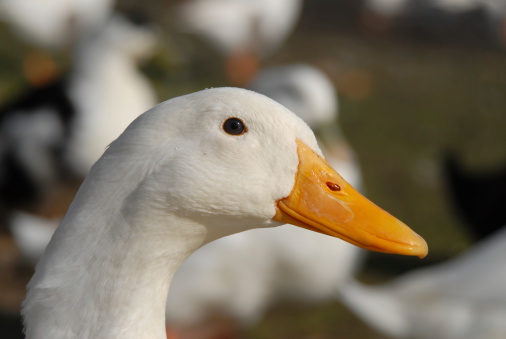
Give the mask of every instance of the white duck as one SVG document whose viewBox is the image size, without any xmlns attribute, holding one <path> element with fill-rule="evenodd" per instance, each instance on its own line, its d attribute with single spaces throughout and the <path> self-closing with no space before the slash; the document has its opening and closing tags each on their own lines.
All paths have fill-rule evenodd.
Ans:
<svg viewBox="0 0 506 339">
<path fill-rule="evenodd" d="M 36 44 L 45 46 L 54 47 L 61 46 L 69 42 L 69 39 L 74 38 L 76 33 L 94 29 L 96 25 L 100 25 L 108 16 L 113 7 L 113 0 L 47 0 L 43 1 L 33 0 L 0 0 L 0 18 L 10 23 L 28 40 Z"/>
<path fill-rule="evenodd" d="M 268 96 L 291 110 L 305 121 L 312 128 L 321 128 L 323 125 L 332 124 L 336 118 L 338 110 L 338 101 L 335 88 L 331 80 L 319 69 L 311 65 L 303 63 L 296 63 L 287 65 L 269 67 L 262 69 L 251 82 L 249 88 L 257 92 Z"/>
<path fill-rule="evenodd" d="M 354 273 L 360 258 L 360 249 L 345 242 L 340 242 L 318 233 L 309 234 L 301 229 L 288 226 L 283 226 L 272 230 L 255 230 L 237 234 L 217 240 L 198 250 L 185 262 L 175 276 L 169 295 L 167 309 L 168 323 L 171 328 L 195 326 L 217 311 L 228 315 L 244 325 L 250 325 L 260 318 L 265 308 L 278 298 L 287 298 L 306 301 L 315 301 L 336 297 L 339 285 Z M 329 158 L 329 162 L 353 187 L 362 187 L 358 165 L 350 155 L 351 151 L 334 124 L 337 112 L 337 96 L 331 81 L 319 70 L 307 64 L 294 64 L 263 69 L 252 83 L 251 88 L 270 97 L 291 110 L 308 123 L 310 127 L 334 133 L 331 137 L 333 148 L 339 148 L 345 156 Z M 339 267 L 335 267 L 335 259 L 340 261 Z"/>
<path fill-rule="evenodd" d="M 175 271 L 190 254 L 206 243 L 221 237 L 256 227 L 272 227 L 288 222 L 302 227 L 336 236 L 368 249 L 424 257 L 428 251 L 425 241 L 405 225 L 363 197 L 341 178 L 323 159 L 311 130 L 298 118 L 282 106 L 259 94 L 242 89 L 218 88 L 199 92 L 167 101 L 155 107 L 134 121 L 118 139 L 112 143 L 87 176 L 68 212 L 49 244 L 29 285 L 28 294 L 23 307 L 27 338 L 165 338 L 165 306 L 168 290 Z"/>
<path fill-rule="evenodd" d="M 180 31 L 192 34 L 201 38 L 211 49 L 216 51 L 224 57 L 224 73 L 227 80 L 232 84 L 242 87 L 246 86 L 259 69 L 260 61 L 270 56 L 278 51 L 293 30 L 298 20 L 302 7 L 302 0 L 190 0 L 181 4 L 177 11 L 177 21 Z"/>
<path fill-rule="evenodd" d="M 352 281 L 340 290 L 343 302 L 367 323 L 381 332 L 395 338 L 408 338 L 429 339 L 433 338 L 450 339 L 498 339 L 506 337 L 506 263 L 506 227 L 479 243 L 457 258 L 441 264 L 411 272 L 391 282 L 378 286 L 367 286 Z"/>
<path fill-rule="evenodd" d="M 302 0 L 191 0 L 182 4 L 178 11 L 178 20 L 181 30 L 200 35 L 209 41 L 210 45 L 226 55 L 242 50 L 253 50 L 260 56 L 264 57 L 273 53 L 278 49 L 295 27 L 302 8 Z"/>
<path fill-rule="evenodd" d="M 77 116 L 72 122 L 72 127 L 75 132 L 74 137 L 70 140 L 66 154 L 74 170 L 84 175 L 88 173 L 89 169 L 102 153 L 104 148 L 115 138 L 142 112 L 146 111 L 156 103 L 156 98 L 154 90 L 146 76 L 139 69 L 139 63 L 152 55 L 158 41 L 154 27 L 138 16 L 130 16 L 114 15 L 91 33 L 83 35 L 82 39 L 79 39 L 74 63 L 75 67 L 72 74 L 69 92 L 77 107 Z"/>
</svg>

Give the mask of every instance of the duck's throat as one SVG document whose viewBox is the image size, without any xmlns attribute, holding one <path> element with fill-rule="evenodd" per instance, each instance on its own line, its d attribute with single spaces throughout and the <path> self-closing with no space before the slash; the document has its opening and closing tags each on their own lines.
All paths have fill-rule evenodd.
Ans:
<svg viewBox="0 0 506 339">
<path fill-rule="evenodd" d="M 32 279 L 24 310 L 27 338 L 165 338 L 165 313 L 168 290 L 174 273 L 186 258 L 200 246 L 205 235 L 185 234 L 182 227 L 178 226 L 168 231 L 158 232 L 156 227 L 128 232 L 119 235 L 111 230 L 98 236 L 79 234 L 75 237 L 71 234 L 57 234 L 53 240 L 51 245 L 65 238 L 64 242 L 50 248 L 38 267 L 36 273 Z M 62 228 L 59 233 L 72 233 L 68 229 Z M 80 239 L 73 243 L 72 239 Z"/>
</svg>

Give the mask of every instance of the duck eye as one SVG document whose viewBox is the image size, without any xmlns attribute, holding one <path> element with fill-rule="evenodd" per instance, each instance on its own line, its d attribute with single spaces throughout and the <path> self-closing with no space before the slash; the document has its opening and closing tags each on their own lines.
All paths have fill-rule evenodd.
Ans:
<svg viewBox="0 0 506 339">
<path fill-rule="evenodd" d="M 247 128 L 241 120 L 237 118 L 228 118 L 223 124 L 223 130 L 227 133 L 231 135 L 239 135 L 243 134 L 247 132 Z"/>
</svg>

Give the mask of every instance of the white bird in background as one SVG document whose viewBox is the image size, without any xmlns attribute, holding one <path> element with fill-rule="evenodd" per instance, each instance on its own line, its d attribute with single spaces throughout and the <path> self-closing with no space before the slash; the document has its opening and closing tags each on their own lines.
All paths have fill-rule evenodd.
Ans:
<svg viewBox="0 0 506 339">
<path fill-rule="evenodd" d="M 74 34 L 89 30 L 93 30 L 96 26 L 101 24 L 109 15 L 112 9 L 114 0 L 46 0 L 42 1 L 36 0 L 0 0 L 0 19 L 10 23 L 16 30 L 28 40 L 35 44 L 47 47 L 57 47 L 65 44 L 74 38 Z"/>
<path fill-rule="evenodd" d="M 178 20 L 181 31 L 201 35 L 215 48 L 225 55 L 231 54 L 240 50 L 252 50 L 260 56 L 265 57 L 274 53 L 282 45 L 294 28 L 298 20 L 302 6 L 302 0 L 192 0 L 183 2 L 178 12 Z"/>
<path fill-rule="evenodd" d="M 270 67 L 262 69 L 251 82 L 248 87 L 256 92 L 264 94 L 281 103 L 299 116 L 312 128 L 320 128 L 324 125 L 331 124 L 335 122 L 338 109 L 338 101 L 335 88 L 331 80 L 319 69 L 311 65 L 303 63 L 296 63 L 294 64 Z"/>
<path fill-rule="evenodd" d="M 279 50 L 295 27 L 300 15 L 302 7 L 302 0 L 190 0 L 181 4 L 177 12 L 176 21 L 180 31 L 192 34 L 202 38 L 212 50 L 215 50 L 225 58 L 224 67 L 225 76 L 230 83 L 238 86 L 245 87 L 260 68 L 260 61 L 272 55 Z"/>
<path fill-rule="evenodd" d="M 169 293 L 167 313 L 169 327 L 188 327 L 203 322 L 213 314 L 220 313 L 231 317 L 244 325 L 250 325 L 260 318 L 267 307 L 277 300 L 285 298 L 308 302 L 335 298 L 340 284 L 354 273 L 360 258 L 361 249 L 345 242 L 341 242 L 317 233 L 309 234 L 303 230 L 288 226 L 284 226 L 271 230 L 253 230 L 217 240 L 196 251 L 182 266 L 176 274 Z M 260 71 L 250 88 L 274 99 L 304 119 L 312 128 L 328 130 L 328 134 L 339 131 L 334 128 L 338 109 L 336 92 L 332 83 L 323 72 L 305 63 L 286 66 L 273 67 Z M 361 187 L 362 183 L 358 164 L 349 158 L 331 158 L 329 162 L 352 186 Z M 337 135 L 326 143 L 332 147 L 348 148 L 341 134 Z M 339 259 L 339 267 L 335 264 Z"/>
<path fill-rule="evenodd" d="M 358 282 L 346 283 L 340 291 L 342 301 L 369 325 L 381 332 L 394 338 L 443 339 L 500 339 L 506 337 L 506 263 L 506 227 L 479 243 L 455 259 L 435 266 L 411 272 L 391 282 L 378 286 L 366 286 Z"/>
<path fill-rule="evenodd" d="M 130 17 L 126 20 L 119 16 L 110 18 L 101 30 L 84 38 L 79 44 L 71 81 L 70 94 L 76 104 L 77 110 L 77 118 L 74 122 L 75 138 L 71 139 L 67 154 L 75 170 L 85 175 L 91 166 L 103 152 L 104 148 L 128 126 L 138 115 L 153 106 L 156 101 L 154 90 L 146 76 L 138 69 L 138 63 L 152 55 L 157 42 L 156 34 L 153 27 L 146 25 L 146 21 L 138 20 L 137 16 Z"/>
<path fill-rule="evenodd" d="M 67 191 L 66 186 L 76 185 L 83 178 L 111 141 L 118 136 L 138 115 L 153 106 L 156 101 L 154 91 L 146 78 L 138 69 L 138 62 L 153 53 L 156 42 L 155 34 L 152 28 L 121 16 L 113 16 L 92 33 L 88 32 L 78 39 L 73 67 L 66 79 L 35 90 L 3 109 L 0 121 L 1 140 L 0 157 L 2 168 L 0 174 L 1 202 L 9 213 L 11 228 L 17 242 L 30 261 L 39 257 L 63 214 L 73 194 L 69 192 L 65 198 L 59 194 Z M 49 232 L 48 236 L 33 237 L 34 228 L 38 228 L 37 233 Z M 55 205 L 61 205 L 55 212 Z M 34 215 L 25 215 L 27 211 Z"/>
<path fill-rule="evenodd" d="M 425 241 L 405 225 L 363 197 L 340 177 L 323 159 L 311 130 L 289 110 L 262 95 L 242 89 L 219 88 L 199 92 L 170 100 L 158 105 L 133 122 L 94 165 L 49 244 L 29 285 L 27 297 L 23 305 L 27 338 L 165 338 L 165 311 L 167 294 L 174 273 L 189 255 L 203 245 L 218 238 L 257 227 L 266 228 L 290 222 L 299 226 L 340 237 L 365 248 L 392 253 L 425 256 L 428 250 Z"/>
<path fill-rule="evenodd" d="M 9 216 L 8 220 L 9 228 L 12 234 L 24 261 L 29 264 L 35 265 L 41 257 L 58 225 L 61 220 L 57 218 L 53 218 L 41 217 L 30 213 L 19 211 L 14 211 Z"/>
</svg>

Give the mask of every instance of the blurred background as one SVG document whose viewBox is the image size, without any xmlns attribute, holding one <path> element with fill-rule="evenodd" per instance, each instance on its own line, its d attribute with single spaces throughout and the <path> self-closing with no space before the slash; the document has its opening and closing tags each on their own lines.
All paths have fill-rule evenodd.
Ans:
<svg viewBox="0 0 506 339">
<path fill-rule="evenodd" d="M 405 274 L 453 260 L 492 236 L 505 222 L 502 210 L 506 186 L 506 4 L 501 0 L 337 0 L 285 1 L 209 0 L 205 1 L 133 0 L 54 0 L 50 1 L 0 0 L 0 196 L 0 331 L 2 338 L 20 338 L 18 315 L 25 288 L 49 233 L 42 230 L 49 229 L 63 214 L 85 173 L 107 145 L 139 114 L 159 101 L 210 87 L 236 86 L 256 89 L 254 80 L 263 70 L 296 64 L 314 67 L 328 79 L 338 100 L 338 118 L 331 117 L 325 126 L 315 130 L 326 138 L 325 144 L 331 149 L 337 135 L 346 139 L 360 167 L 361 185 L 367 197 L 400 219 L 425 238 L 429 245 L 429 256 L 422 260 L 367 252 L 354 271 L 354 276 L 364 284 L 383 284 Z M 217 334 L 187 329 L 168 333 L 176 338 L 394 338 L 393 331 L 382 331 L 349 308 L 337 295 L 312 302 L 273 297 L 262 316 L 246 325 L 236 324 L 233 316 L 218 321 L 229 328 Z M 502 300 L 498 314 L 506 315 L 506 291 L 492 291 L 494 300 Z M 297 90 L 283 88 L 284 93 L 299 100 Z M 398 337 L 425 337 L 420 333 L 402 332 Z M 467 274 L 464 279 L 486 279 L 486 275 Z M 505 332 L 498 336 L 478 335 L 474 338 L 505 338 Z M 473 338 L 469 333 L 454 338 Z"/>
</svg>

